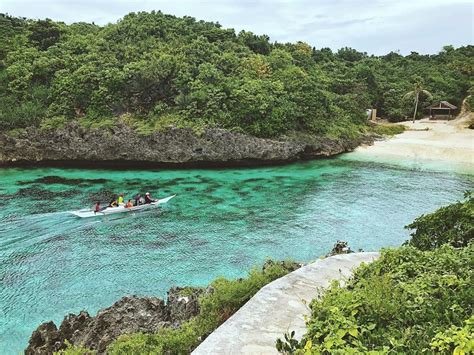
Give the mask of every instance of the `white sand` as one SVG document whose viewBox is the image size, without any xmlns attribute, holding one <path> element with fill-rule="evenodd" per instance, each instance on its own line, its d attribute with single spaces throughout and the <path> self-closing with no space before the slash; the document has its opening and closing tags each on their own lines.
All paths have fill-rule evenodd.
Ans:
<svg viewBox="0 0 474 355">
<path fill-rule="evenodd" d="M 395 136 L 386 140 L 376 142 L 371 146 L 362 146 L 356 149 L 354 153 L 350 153 L 349 159 L 362 160 L 388 161 L 392 162 L 413 163 L 420 165 L 434 163 L 448 166 L 456 166 L 467 172 L 474 172 L 474 130 L 466 128 L 472 113 L 464 115 L 460 118 L 449 121 L 441 121 L 425 119 L 412 123 L 411 121 L 402 123 L 409 128 L 403 133 Z"/>
</svg>

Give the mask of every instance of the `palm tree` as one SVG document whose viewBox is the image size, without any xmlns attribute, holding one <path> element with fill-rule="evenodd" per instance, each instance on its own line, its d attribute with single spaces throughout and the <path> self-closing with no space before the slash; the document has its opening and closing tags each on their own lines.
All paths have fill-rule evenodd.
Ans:
<svg viewBox="0 0 474 355">
<path fill-rule="evenodd" d="M 432 98 L 432 94 L 428 91 L 424 89 L 423 88 L 423 84 L 421 78 L 415 78 L 414 90 L 411 91 L 405 94 L 404 97 L 405 98 L 413 97 L 415 106 L 413 117 L 413 123 L 415 123 L 415 121 L 419 100 L 419 95 L 422 93 L 426 95 L 430 98 Z"/>
</svg>

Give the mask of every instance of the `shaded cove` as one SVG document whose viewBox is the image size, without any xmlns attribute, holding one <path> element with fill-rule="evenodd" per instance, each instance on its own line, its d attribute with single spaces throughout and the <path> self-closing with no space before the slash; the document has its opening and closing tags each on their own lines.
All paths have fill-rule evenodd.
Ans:
<svg viewBox="0 0 474 355">
<path fill-rule="evenodd" d="M 30 334 L 41 322 L 53 320 L 58 324 L 66 314 L 86 309 L 91 315 L 101 308 L 108 307 L 125 295 L 146 295 L 164 297 L 167 290 L 174 285 L 204 286 L 220 275 L 231 278 L 244 276 L 252 267 L 263 263 L 268 258 L 311 261 L 328 252 L 337 239 L 347 240 L 353 250 L 371 251 L 402 244 L 410 235 L 403 227 L 421 214 L 430 212 L 441 206 L 462 198 L 463 192 L 474 187 L 474 176 L 451 172 L 441 172 L 365 162 L 346 161 L 338 158 L 282 166 L 246 169 L 182 170 L 90 170 L 47 168 L 9 168 L 0 170 L 0 306 L 0 349 L 7 354 L 15 354 L 25 349 Z M 147 191 L 158 197 L 178 194 L 170 203 L 159 209 L 116 217 L 84 219 L 73 218 L 67 211 L 91 206 L 96 199 L 106 201 L 112 193 L 124 193 L 127 198 L 138 192 Z"/>
</svg>

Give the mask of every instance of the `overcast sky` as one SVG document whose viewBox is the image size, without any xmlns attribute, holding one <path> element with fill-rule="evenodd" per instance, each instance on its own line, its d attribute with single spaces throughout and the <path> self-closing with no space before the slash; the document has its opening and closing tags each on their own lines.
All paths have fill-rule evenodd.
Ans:
<svg viewBox="0 0 474 355">
<path fill-rule="evenodd" d="M 237 1 L 219 0 L 46 0 L 0 0 L 0 12 L 31 18 L 49 18 L 69 23 L 81 21 L 92 22 L 102 25 L 115 22 L 129 12 L 158 10 L 178 16 L 188 15 L 200 19 L 218 22 L 224 27 L 233 28 L 237 31 L 244 29 L 259 34 L 268 34 L 272 41 L 287 42 L 304 41 L 317 48 L 329 47 L 334 50 L 346 46 L 372 54 L 383 54 L 398 50 L 403 54 L 408 54 L 412 51 L 423 53 L 438 53 L 444 45 L 451 44 L 456 47 L 473 43 L 473 0 L 274 0 L 241 0 Z"/>
</svg>

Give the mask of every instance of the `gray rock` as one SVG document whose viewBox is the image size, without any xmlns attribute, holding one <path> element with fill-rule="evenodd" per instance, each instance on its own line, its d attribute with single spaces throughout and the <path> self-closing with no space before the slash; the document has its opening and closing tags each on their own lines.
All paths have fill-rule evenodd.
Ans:
<svg viewBox="0 0 474 355">
<path fill-rule="evenodd" d="M 210 289 L 189 287 L 173 287 L 168 292 L 167 301 L 167 305 L 174 328 L 178 326 L 183 322 L 199 314 L 199 297 L 203 294 L 212 292 Z"/>
<path fill-rule="evenodd" d="M 42 354 L 50 354 L 66 347 L 65 340 L 76 346 L 82 346 L 96 351 L 100 354 L 105 352 L 107 346 L 121 335 L 140 332 L 147 333 L 153 333 L 165 326 L 170 326 L 169 313 L 163 300 L 153 297 L 132 297 L 124 297 L 110 307 L 100 310 L 95 317 L 90 317 L 87 312 L 80 312 L 78 316 L 71 314 L 65 317 L 59 329 L 51 322 L 41 324 L 33 333 L 29 341 L 28 347 L 25 351 L 25 355 Z"/>
<path fill-rule="evenodd" d="M 334 245 L 331 251 L 326 255 L 327 257 L 342 254 L 346 254 L 353 253 L 353 252 L 348 245 L 349 244 L 345 241 L 340 241 L 338 240 Z"/>
<path fill-rule="evenodd" d="M 267 139 L 259 138 L 222 129 L 207 129 L 200 135 L 189 129 L 171 128 L 146 136 L 137 133 L 127 126 L 120 124 L 111 130 L 85 129 L 73 121 L 66 128 L 54 130 L 43 130 L 36 128 L 29 128 L 15 138 L 0 132 L 0 165 L 31 164 L 89 166 L 99 163 L 102 167 L 107 165 L 111 167 L 124 166 L 135 166 L 140 167 L 146 164 L 161 166 L 205 166 L 273 164 L 330 156 L 352 150 L 362 143 L 371 143 L 372 139 L 368 137 L 353 140 L 333 139 L 322 137 Z"/>
<path fill-rule="evenodd" d="M 54 322 L 50 321 L 42 324 L 33 332 L 29 341 L 28 347 L 25 351 L 25 355 L 30 355 L 51 354 L 63 348 L 64 348 L 62 341 L 56 326 Z"/>
</svg>

